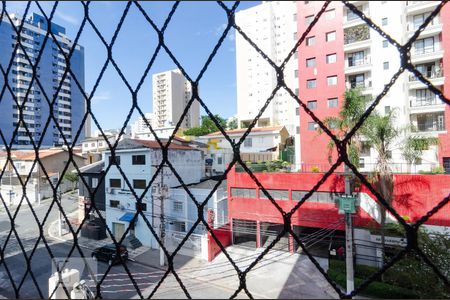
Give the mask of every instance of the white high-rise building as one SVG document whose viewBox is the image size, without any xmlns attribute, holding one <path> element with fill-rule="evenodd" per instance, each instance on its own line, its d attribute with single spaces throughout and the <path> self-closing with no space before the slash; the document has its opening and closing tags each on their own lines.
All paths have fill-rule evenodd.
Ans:
<svg viewBox="0 0 450 300">
<path fill-rule="evenodd" d="M 153 124 L 154 114 L 152 113 L 145 113 L 145 119 L 141 116 L 132 124 L 131 129 L 131 135 L 133 138 L 142 133 L 149 133 L 151 132 L 145 120 L 147 120 L 148 124 L 153 127 L 155 125 Z"/>
<path fill-rule="evenodd" d="M 248 36 L 275 64 L 280 65 L 295 45 L 297 32 L 296 4 L 292 1 L 280 1 L 272 2 L 264 1 L 260 5 L 244 10 L 239 11 L 236 15 L 236 22 Z M 240 34 L 236 32 L 236 53 L 237 95 L 237 112 L 238 124 L 239 128 L 246 127 L 255 118 L 277 85 L 277 75 L 275 70 Z M 295 114 L 298 103 L 283 89 L 279 89 L 257 123 L 257 127 L 274 126 L 281 125 L 285 126 L 291 136 L 296 136 L 299 116 Z M 294 93 L 298 91 L 297 56 L 293 55 L 284 69 L 284 79 Z"/>
<path fill-rule="evenodd" d="M 153 75 L 153 112 L 154 116 L 153 123 L 156 128 L 175 126 L 181 117 L 184 110 L 192 95 L 191 85 L 188 80 L 184 77 L 180 70 L 171 70 L 166 72 L 158 73 Z M 189 112 L 185 117 L 180 127 L 186 129 L 199 126 L 199 119 L 200 111 L 198 102 L 194 101 L 190 107 Z"/>
</svg>

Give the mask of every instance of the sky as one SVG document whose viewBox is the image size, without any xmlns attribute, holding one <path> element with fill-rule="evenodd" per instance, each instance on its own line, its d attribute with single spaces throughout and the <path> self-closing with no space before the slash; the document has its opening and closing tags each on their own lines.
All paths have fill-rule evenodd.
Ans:
<svg viewBox="0 0 450 300">
<path fill-rule="evenodd" d="M 215 2 L 182 2 L 178 7 L 165 33 L 165 43 L 192 79 L 196 78 L 226 27 L 227 19 L 226 12 Z M 132 4 L 125 18 L 112 50 L 112 57 L 133 89 L 136 88 L 158 44 L 158 36 L 136 5 Z M 213 113 L 226 118 L 236 115 L 236 71 L 235 48 L 235 30 L 231 29 L 224 42 L 200 82 L 200 96 Z M 93 96 L 92 109 L 102 129 L 122 128 L 132 104 L 131 93 L 110 62 Z M 85 48 L 85 90 L 90 94 L 102 68 L 108 58 L 106 48 L 91 25 L 86 23 L 78 43 Z M 127 3 L 120 1 L 101 1 L 89 3 L 89 16 L 105 40 L 110 43 Z M 74 39 L 82 23 L 84 12 L 82 3 L 59 1 L 53 21 L 66 28 L 66 34 L 70 39 Z M 138 93 L 138 104 L 144 113 L 152 111 L 152 89 L 151 84 L 152 74 L 176 68 L 177 67 L 162 47 Z M 158 27 L 161 28 L 174 2 L 140 2 L 145 11 Z M 9 13 L 15 12 L 23 16 L 27 3 L 6 1 L 6 8 Z M 237 11 L 258 5 L 259 1 L 241 2 Z M 40 2 L 45 13 L 49 16 L 54 2 Z M 33 2 L 30 7 L 30 12 L 40 13 L 38 6 Z M 138 118 L 138 113 L 134 112 L 128 125 Z M 235 2 L 224 2 L 229 8 Z M 97 129 L 92 121 L 92 133 Z M 201 115 L 205 114 L 201 108 Z"/>
</svg>

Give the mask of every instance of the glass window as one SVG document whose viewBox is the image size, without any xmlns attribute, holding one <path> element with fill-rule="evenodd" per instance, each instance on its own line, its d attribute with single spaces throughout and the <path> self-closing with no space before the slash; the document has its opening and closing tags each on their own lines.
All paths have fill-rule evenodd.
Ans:
<svg viewBox="0 0 450 300">
<path fill-rule="evenodd" d="M 364 81 L 365 83 L 365 78 L 364 74 L 357 74 L 359 75 L 350 76 L 349 79 L 351 88 L 363 87 L 365 86 Z"/>
<path fill-rule="evenodd" d="M 420 39 L 415 42 L 414 44 L 415 54 L 420 54 L 431 53 L 435 51 L 435 48 L 434 37 L 430 37 L 428 38 Z"/>
<path fill-rule="evenodd" d="M 328 20 L 334 19 L 336 15 L 336 13 L 335 9 L 332 9 L 325 11 L 325 19 Z"/>
<path fill-rule="evenodd" d="M 357 14 L 356 14 L 352 11 L 349 9 L 347 9 L 347 21 L 349 21 L 359 18 Z M 364 7 L 360 6 L 355 7 L 360 11 L 362 12 Z"/>
<path fill-rule="evenodd" d="M 327 103 L 329 108 L 333 108 L 338 106 L 338 98 L 331 98 L 327 100 Z"/>
<path fill-rule="evenodd" d="M 365 60 L 365 58 L 364 51 L 359 51 L 357 52 L 356 52 L 349 54 L 348 59 L 348 66 L 351 67 L 360 65 L 364 64 Z"/>
<path fill-rule="evenodd" d="M 294 32 L 293 35 L 294 42 L 295 41 L 297 40 L 297 32 Z"/>
<path fill-rule="evenodd" d="M 309 79 L 311 80 L 307 80 L 307 86 L 308 90 L 310 88 L 316 88 L 316 79 Z"/>
<path fill-rule="evenodd" d="M 315 36 L 310 36 L 312 37 L 307 37 L 306 40 L 306 46 L 310 46 L 315 45 Z"/>
<path fill-rule="evenodd" d="M 315 100 L 311 101 L 308 101 L 307 103 L 307 107 L 312 110 L 312 109 L 316 109 L 317 107 L 317 101 Z"/>
<path fill-rule="evenodd" d="M 96 188 L 98 185 L 98 178 L 92 178 L 92 188 Z"/>
<path fill-rule="evenodd" d="M 298 78 L 298 70 L 294 70 L 294 74 L 295 78 Z"/>
<path fill-rule="evenodd" d="M 337 85 L 337 76 L 328 76 L 327 79 L 327 84 L 328 86 Z"/>
<path fill-rule="evenodd" d="M 135 203 L 135 206 L 136 210 L 139 210 L 139 206 L 141 209 L 141 211 L 147 211 L 147 204 L 145 203 Z"/>
<path fill-rule="evenodd" d="M 314 122 L 308 122 L 308 130 L 310 131 L 314 131 L 316 128 L 316 123 Z"/>
<path fill-rule="evenodd" d="M 316 65 L 316 58 L 314 57 L 312 58 L 310 58 L 306 59 L 306 66 L 307 68 L 311 67 L 315 67 Z"/>
<path fill-rule="evenodd" d="M 305 19 L 305 24 L 308 25 L 312 23 L 314 19 L 314 15 L 308 15 L 310 16 L 306 16 Z"/>
<path fill-rule="evenodd" d="M 116 155 L 115 157 L 115 161 L 113 157 L 114 156 L 109 156 L 109 164 L 112 165 L 120 165 L 120 156 Z"/>
<path fill-rule="evenodd" d="M 292 191 L 292 200 L 294 201 L 298 201 L 302 200 L 304 196 L 309 192 L 305 191 Z"/>
<path fill-rule="evenodd" d="M 174 212 L 182 212 L 183 210 L 183 203 L 178 201 L 174 201 L 173 204 L 173 208 Z"/>
<path fill-rule="evenodd" d="M 134 179 L 133 182 L 133 188 L 138 189 L 145 189 L 146 187 L 146 180 L 144 179 Z"/>
<path fill-rule="evenodd" d="M 121 179 L 112 179 L 108 180 L 110 181 L 110 187 L 113 188 L 121 188 Z"/>
<path fill-rule="evenodd" d="M 417 30 L 424 22 L 427 17 L 432 13 L 430 12 L 426 13 L 424 13 L 413 16 L 413 30 Z M 434 21 L 430 22 L 433 23 L 433 22 Z"/>
<path fill-rule="evenodd" d="M 382 44 L 383 48 L 387 48 L 388 46 L 388 40 L 383 40 Z"/>
<path fill-rule="evenodd" d="M 120 201 L 118 200 L 110 200 L 110 207 L 114 208 L 118 208 L 120 204 Z"/>
<path fill-rule="evenodd" d="M 388 25 L 388 18 L 383 18 L 382 21 L 382 26 L 384 26 Z"/>
<path fill-rule="evenodd" d="M 235 197 L 252 198 L 256 198 L 256 189 L 238 188 L 231 188 L 231 196 Z"/>
<path fill-rule="evenodd" d="M 388 70 L 389 68 L 389 62 L 383 62 L 383 68 L 384 70 Z"/>
<path fill-rule="evenodd" d="M 299 116 L 299 111 L 300 111 L 298 106 L 297 108 L 296 106 L 295 111 L 296 115 Z"/>
<path fill-rule="evenodd" d="M 332 54 L 328 54 L 326 57 L 326 62 L 327 64 L 336 63 L 337 58 L 336 53 Z"/>
<path fill-rule="evenodd" d="M 247 137 L 244 141 L 244 147 L 252 147 L 252 138 Z"/>
<path fill-rule="evenodd" d="M 326 40 L 327 42 L 334 41 L 336 38 L 336 33 L 337 32 L 334 31 L 326 33 Z"/>
<path fill-rule="evenodd" d="M 135 165 L 145 165 L 146 162 L 145 155 L 133 155 L 132 158 L 132 164 Z"/>
<path fill-rule="evenodd" d="M 298 126 L 296 126 L 296 134 L 300 134 L 300 127 Z"/>
<path fill-rule="evenodd" d="M 288 190 L 281 190 L 269 189 L 265 189 L 274 200 L 289 200 L 288 194 Z M 262 199 L 269 199 L 263 191 L 263 190 L 260 189 L 259 192 L 259 197 Z"/>
</svg>

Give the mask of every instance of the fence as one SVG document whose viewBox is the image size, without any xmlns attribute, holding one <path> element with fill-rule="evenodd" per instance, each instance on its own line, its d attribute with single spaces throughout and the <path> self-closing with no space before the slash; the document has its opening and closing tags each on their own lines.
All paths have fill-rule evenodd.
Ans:
<svg viewBox="0 0 450 300">
<path fill-rule="evenodd" d="M 412 64 L 409 52 L 422 31 L 443 8 L 447 1 L 439 2 L 406 43 L 402 44 L 393 38 L 349 1 L 343 1 L 345 7 L 365 23 L 359 32 L 345 31 L 345 44 L 369 39 L 371 30 L 382 36 L 390 45 L 398 50 L 401 62 L 399 68 L 363 114 L 340 140 L 291 88 L 285 83 L 283 71 L 286 65 L 293 57 L 299 46 L 305 43 L 306 38 L 330 5 L 330 1 L 325 1 L 304 32 L 298 33 L 295 45 L 285 58 L 278 63 L 271 59 L 235 22 L 235 13 L 241 3 L 216 3 L 227 20 L 216 44 L 197 74 L 189 74 L 173 53 L 165 39 L 165 33 L 175 13 L 184 3 L 175 1 L 162 26 L 158 26 L 138 1 L 127 2 L 110 43 L 101 34 L 90 13 L 91 2 L 80 2 L 82 17 L 77 33 L 70 47 L 62 43 L 55 33 L 56 28 L 50 23 L 58 12 L 59 2 L 55 2 L 50 12 L 46 12 L 37 1 L 32 5 L 37 6 L 42 18 L 41 23 L 45 36 L 40 48 L 30 54 L 24 29 L 25 17 L 19 22 L 12 20 L 7 2 L 2 2 L 1 14 L 2 26 L 9 23 L 17 41 L 11 45 L 16 56 L 20 50 L 23 54 L 22 59 L 30 65 L 32 71 L 26 82 L 30 82 L 29 87 L 16 90 L 10 84 L 14 55 L 6 64 L 1 64 L 2 81 L 0 101 L 6 101 L 7 95 L 12 95 L 13 102 L 17 107 L 20 122 L 16 124 L 11 138 L 5 139 L 5 132 L 0 132 L 0 139 L 8 154 L 8 159 L 13 161 L 10 152 L 14 140 L 22 141 L 29 136 L 29 143 L 36 152 L 40 149 L 43 136 L 34 135 L 25 117 L 26 105 L 34 98 L 35 88 L 39 87 L 42 103 L 47 104 L 49 108 L 54 107 L 60 93 L 67 93 L 63 86 L 69 76 L 73 87 L 77 87 L 86 102 L 87 111 L 83 116 L 84 123 L 89 115 L 108 145 L 113 157 L 120 138 L 124 133 L 133 112 L 138 112 L 162 149 L 163 159 L 142 195 L 138 196 L 121 166 L 117 167 L 136 202 L 140 204 L 163 167 L 168 167 L 191 196 L 199 211 L 203 210 L 208 200 L 197 202 L 168 158 L 168 149 L 175 135 L 171 135 L 166 144 L 158 138 L 135 99 L 159 52 L 165 52 L 191 85 L 192 95 L 175 128 L 176 133 L 194 100 L 198 101 L 232 147 L 235 155 L 220 180 L 225 179 L 231 168 L 238 164 L 248 173 L 283 218 L 285 226 L 252 263 L 244 269 L 239 268 L 202 214 L 198 218 L 196 225 L 203 224 L 235 270 L 240 283 L 232 298 L 244 293 L 249 297 L 253 296 L 247 285 L 247 275 L 288 232 L 338 295 L 343 298 L 354 297 L 377 278 L 407 255 L 413 252 L 425 262 L 448 288 L 449 280 L 418 245 L 418 230 L 421 225 L 448 204 L 450 197 L 446 196 L 441 202 L 412 224 L 407 223 L 350 161 L 347 150 L 350 141 L 389 91 L 401 74 L 409 71 L 448 106 L 450 101 L 441 90 L 432 85 Z M 291 217 L 320 186 L 342 164 L 346 165 L 361 182 L 394 217 L 406 232 L 407 242 L 405 247 L 379 270 L 367 278 L 347 295 L 319 264 L 290 226 Z M 279 90 L 285 90 L 336 145 L 339 156 L 312 188 L 290 211 L 283 211 L 253 174 L 239 155 L 241 146 Z M 214 60 L 225 39 L 232 29 L 255 49 L 274 70 L 277 76 L 277 85 L 243 135 L 239 140 L 233 141 L 226 133 L 205 100 L 201 98 L 198 91 L 204 75 Z M 157 34 L 159 43 L 147 65 L 145 72 L 136 88 L 132 87 L 114 59 L 113 49 L 125 19 L 131 8 L 136 9 L 145 20 L 146 27 L 138 28 L 143 32 L 148 30 Z M 116 142 L 111 144 L 90 105 L 108 65 L 115 69 L 124 85 L 129 89 L 133 104 L 129 111 L 124 111 L 126 119 Z M 106 51 L 106 60 L 91 91 L 86 91 L 70 65 L 75 49 L 79 49 L 78 40 L 88 24 Z M 187 233 L 173 235 L 177 242 L 162 248 L 170 264 L 161 278 L 146 297 L 154 296 L 169 274 L 173 274 L 186 296 L 190 298 L 190 293 L 173 267 L 174 258 L 186 248 L 194 253 L 198 253 L 199 239 L 193 233 L 197 226 L 193 226 Z M 11 226 L 8 238 L 1 247 L 1 264 L 6 270 L 7 279 L 11 282 L 15 297 L 19 298 L 24 292 L 24 281 L 30 277 L 41 298 L 45 297 L 35 279 L 35 274 L 32 270 L 34 251 L 27 252 L 19 242 L 19 246 L 27 262 L 25 275 L 18 280 L 3 256 L 9 245 L 9 236 L 14 235 L 20 242 L 21 238 L 15 227 Z M 53 40 L 53 49 L 63 57 L 64 67 L 58 64 L 61 79 L 57 84 L 56 91 L 46 92 L 42 85 L 42 77 L 38 76 L 38 67 L 43 51 Z M 82 130 L 82 125 L 70 139 L 66 138 L 67 127 L 52 114 L 41 119 L 45 133 L 52 121 L 63 145 L 67 146 L 72 161 L 75 152 L 74 148 Z M 53 191 L 52 207 L 57 206 L 69 226 L 70 233 L 76 238 L 82 226 L 76 229 L 71 226 L 66 212 L 55 196 L 62 179 L 54 186 L 44 168 L 44 173 Z M 8 200 L 1 196 L 1 201 L 5 209 L 8 222 L 14 224 L 17 211 L 28 205 L 34 214 L 31 198 L 25 196 L 15 209 L 9 209 Z M 139 204 L 133 220 L 141 216 L 160 246 L 164 245 Z M 138 296 L 143 298 L 144 294 L 127 265 L 122 261 L 123 268 Z M 102 287 L 112 267 L 110 265 L 100 277 L 94 289 L 97 297 L 102 297 Z M 36 245 L 43 242 L 50 256 L 55 256 L 42 230 Z M 117 239 L 107 226 L 107 233 L 116 245 L 121 244 L 131 228 L 126 229 L 121 239 Z M 68 254 L 69 258 L 76 250 L 84 257 L 83 251 L 75 240 Z M 43 228 L 45 223 L 32 214 L 39 227 Z M 93 204 L 89 210 L 101 214 Z M 28 2 L 25 12 L 26 17 L 32 2 Z M 31 175 L 20 183 L 25 186 Z M 5 173 L 4 168 L 0 174 L 0 181 Z M 94 198 L 97 187 L 89 198 Z M 105 173 L 110 170 L 111 165 L 107 165 Z M 42 164 L 38 157 L 34 163 Z M 78 174 L 80 167 L 74 162 Z M 67 170 L 67 165 L 60 178 Z M 19 173 L 14 166 L 14 173 Z M 64 287 L 68 297 L 69 291 Z"/>
</svg>

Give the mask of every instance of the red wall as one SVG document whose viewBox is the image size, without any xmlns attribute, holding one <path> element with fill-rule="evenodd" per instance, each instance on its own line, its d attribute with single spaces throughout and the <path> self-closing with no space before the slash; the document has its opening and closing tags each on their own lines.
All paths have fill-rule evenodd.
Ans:
<svg viewBox="0 0 450 300">
<path fill-rule="evenodd" d="M 335 18 L 331 20 L 326 20 L 324 13 L 307 36 L 315 36 L 316 41 L 314 46 L 306 46 L 306 40 L 300 45 L 298 57 L 299 69 L 299 90 L 300 100 L 306 104 L 308 101 L 317 100 L 317 109 L 313 110 L 314 114 L 321 120 L 329 116 L 336 116 L 340 109 L 345 89 L 343 38 L 343 12 L 342 3 L 333 0 L 327 8 L 327 10 L 335 8 L 336 14 Z M 308 131 L 308 123 L 313 121 L 311 117 L 300 107 L 300 140 L 301 154 L 300 161 L 304 163 L 303 171 L 311 171 L 311 167 L 318 166 L 321 171 L 327 171 L 330 166 L 328 162 L 328 152 L 325 150 L 330 138 L 325 134 L 319 136 L 317 131 Z M 323 1 L 311 1 L 307 4 L 300 0 L 297 5 L 298 29 L 299 36 L 304 33 L 308 25 L 305 24 L 305 16 L 316 14 L 320 9 L 324 3 Z M 338 97 L 339 104 L 337 108 L 328 108 L 326 99 Z M 337 53 L 337 62 L 333 64 L 326 64 L 326 54 Z M 337 86 L 327 86 L 327 76 L 338 75 Z M 306 58 L 316 57 L 316 68 L 306 68 Z M 336 31 L 336 41 L 326 42 L 326 32 Z M 307 89 L 306 86 L 307 79 L 316 79 L 317 87 L 313 89 Z M 316 149 L 324 149 L 319 151 Z"/>
<path fill-rule="evenodd" d="M 443 65 L 445 79 L 444 86 L 444 94 L 446 98 L 450 100 L 450 80 L 448 79 L 450 75 L 450 5 L 445 5 L 442 9 L 440 13 L 441 15 L 440 19 L 443 24 L 442 37 L 442 44 L 444 50 Z M 450 134 L 446 133 L 439 136 L 440 141 L 440 145 L 439 158 L 440 164 L 443 164 L 443 157 L 450 157 Z M 445 127 L 448 133 L 450 130 L 450 105 L 447 105 L 445 112 Z"/>
<path fill-rule="evenodd" d="M 408 216 L 413 223 L 439 203 L 442 199 L 450 194 L 450 175 L 394 175 L 395 186 L 393 206 L 401 216 Z M 227 181 L 228 187 L 228 214 L 230 222 L 233 218 L 237 219 L 254 220 L 278 223 L 283 223 L 282 215 L 268 199 L 254 199 L 231 197 L 231 187 L 250 188 L 256 188 L 258 197 L 258 189 L 256 184 L 247 173 L 236 173 L 234 167 L 228 175 Z M 334 204 L 327 203 L 305 202 L 292 217 L 292 224 L 301 226 L 322 228 L 343 219 L 343 215 L 338 214 L 338 211 Z M 255 173 L 256 177 L 266 189 L 272 189 L 299 190 L 310 190 L 319 181 L 323 174 L 315 173 Z M 341 176 L 333 174 L 322 184 L 318 190 L 328 192 L 332 191 L 343 192 L 344 184 Z M 447 205 L 425 223 L 431 225 L 450 226 L 450 205 Z M 369 215 L 360 209 L 354 220 L 355 226 L 365 226 L 373 221 Z M 291 193 L 289 193 L 289 200 L 278 200 L 277 204 L 286 212 L 290 211 L 297 202 L 291 200 Z M 371 195 L 366 187 L 362 186 L 361 191 Z M 343 225 L 338 229 L 344 229 Z"/>
<path fill-rule="evenodd" d="M 231 232 L 228 225 L 225 225 L 220 228 L 213 229 L 214 234 L 224 247 L 231 245 L 232 241 L 232 237 Z M 213 260 L 221 251 L 220 247 L 212 236 L 208 231 L 208 260 L 209 262 Z"/>
</svg>

